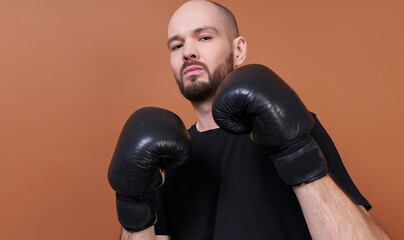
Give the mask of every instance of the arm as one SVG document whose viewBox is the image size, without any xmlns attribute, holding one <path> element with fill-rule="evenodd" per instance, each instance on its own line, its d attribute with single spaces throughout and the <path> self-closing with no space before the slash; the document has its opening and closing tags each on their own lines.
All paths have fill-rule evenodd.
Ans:
<svg viewBox="0 0 404 240">
<path fill-rule="evenodd" d="M 121 237 L 120 235 L 120 240 L 156 240 L 156 234 L 155 236 L 154 226 L 153 224 L 153 226 L 142 231 L 136 232 L 129 232 L 122 228 Z M 162 239 L 157 239 L 158 240 L 164 240 Z"/>
<path fill-rule="evenodd" d="M 157 236 L 155 235 L 154 224 L 153 226 L 142 231 L 138 232 L 129 232 L 122 228 L 121 237 L 120 235 L 120 240 L 170 240 L 172 239 L 168 236 L 160 236 L 162 235 Z"/>
<path fill-rule="evenodd" d="M 329 175 L 308 184 L 292 187 L 299 201 L 310 232 L 313 239 L 333 239 L 336 235 L 340 239 L 389 239 L 385 232 L 377 224 L 364 208 L 353 203 L 349 197 L 342 191 Z"/>
<path fill-rule="evenodd" d="M 157 240 L 171 240 L 171 237 L 170 236 L 166 236 L 158 235 L 157 238 Z"/>
</svg>

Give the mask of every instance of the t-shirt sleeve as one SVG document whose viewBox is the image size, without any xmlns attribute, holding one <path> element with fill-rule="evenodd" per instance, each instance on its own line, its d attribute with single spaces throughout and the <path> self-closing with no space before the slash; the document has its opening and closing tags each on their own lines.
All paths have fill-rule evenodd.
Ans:
<svg viewBox="0 0 404 240">
<path fill-rule="evenodd" d="M 312 113 L 314 120 L 314 126 L 312 130 L 311 134 L 317 143 L 320 147 L 327 160 L 328 164 L 329 174 L 334 180 L 341 188 L 356 204 L 364 206 L 366 210 L 370 210 L 372 206 L 370 204 L 364 197 L 357 188 L 350 177 L 332 140 L 326 131 L 323 127 L 314 113 Z"/>
</svg>

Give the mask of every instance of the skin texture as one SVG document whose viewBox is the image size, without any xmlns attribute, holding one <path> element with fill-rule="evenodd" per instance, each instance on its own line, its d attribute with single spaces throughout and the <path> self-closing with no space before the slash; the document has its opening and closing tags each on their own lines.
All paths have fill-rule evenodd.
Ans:
<svg viewBox="0 0 404 240">
<path fill-rule="evenodd" d="M 370 239 L 375 240 L 390 239 L 379 225 L 375 221 L 363 206 L 356 205 L 338 186 L 329 175 L 308 184 L 304 184 L 300 186 L 292 187 L 299 201 L 308 227 L 311 235 L 314 240 L 319 239 Z"/>
</svg>

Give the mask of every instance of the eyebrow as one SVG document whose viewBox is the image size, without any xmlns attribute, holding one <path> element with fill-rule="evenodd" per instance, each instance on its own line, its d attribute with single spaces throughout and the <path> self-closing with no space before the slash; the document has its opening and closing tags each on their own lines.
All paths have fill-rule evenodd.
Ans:
<svg viewBox="0 0 404 240">
<path fill-rule="evenodd" d="M 196 28 L 193 30 L 192 29 L 192 34 L 194 35 L 199 33 L 203 31 L 210 30 L 216 33 L 218 33 L 218 31 L 215 27 L 209 26 L 203 26 Z M 167 42 L 167 46 L 169 47 L 170 43 L 173 41 L 180 39 L 180 35 L 177 34 L 169 38 Z"/>
</svg>

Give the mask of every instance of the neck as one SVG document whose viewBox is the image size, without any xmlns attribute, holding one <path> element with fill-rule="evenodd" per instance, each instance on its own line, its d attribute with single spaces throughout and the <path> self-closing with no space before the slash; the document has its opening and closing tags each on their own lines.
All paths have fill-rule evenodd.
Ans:
<svg viewBox="0 0 404 240">
<path fill-rule="evenodd" d="M 192 105 L 196 114 L 198 121 L 196 124 L 196 127 L 199 132 L 201 132 L 213 129 L 219 128 L 219 127 L 215 122 L 212 115 L 212 103 L 213 99 L 212 98 L 202 102 L 192 102 Z"/>
</svg>

